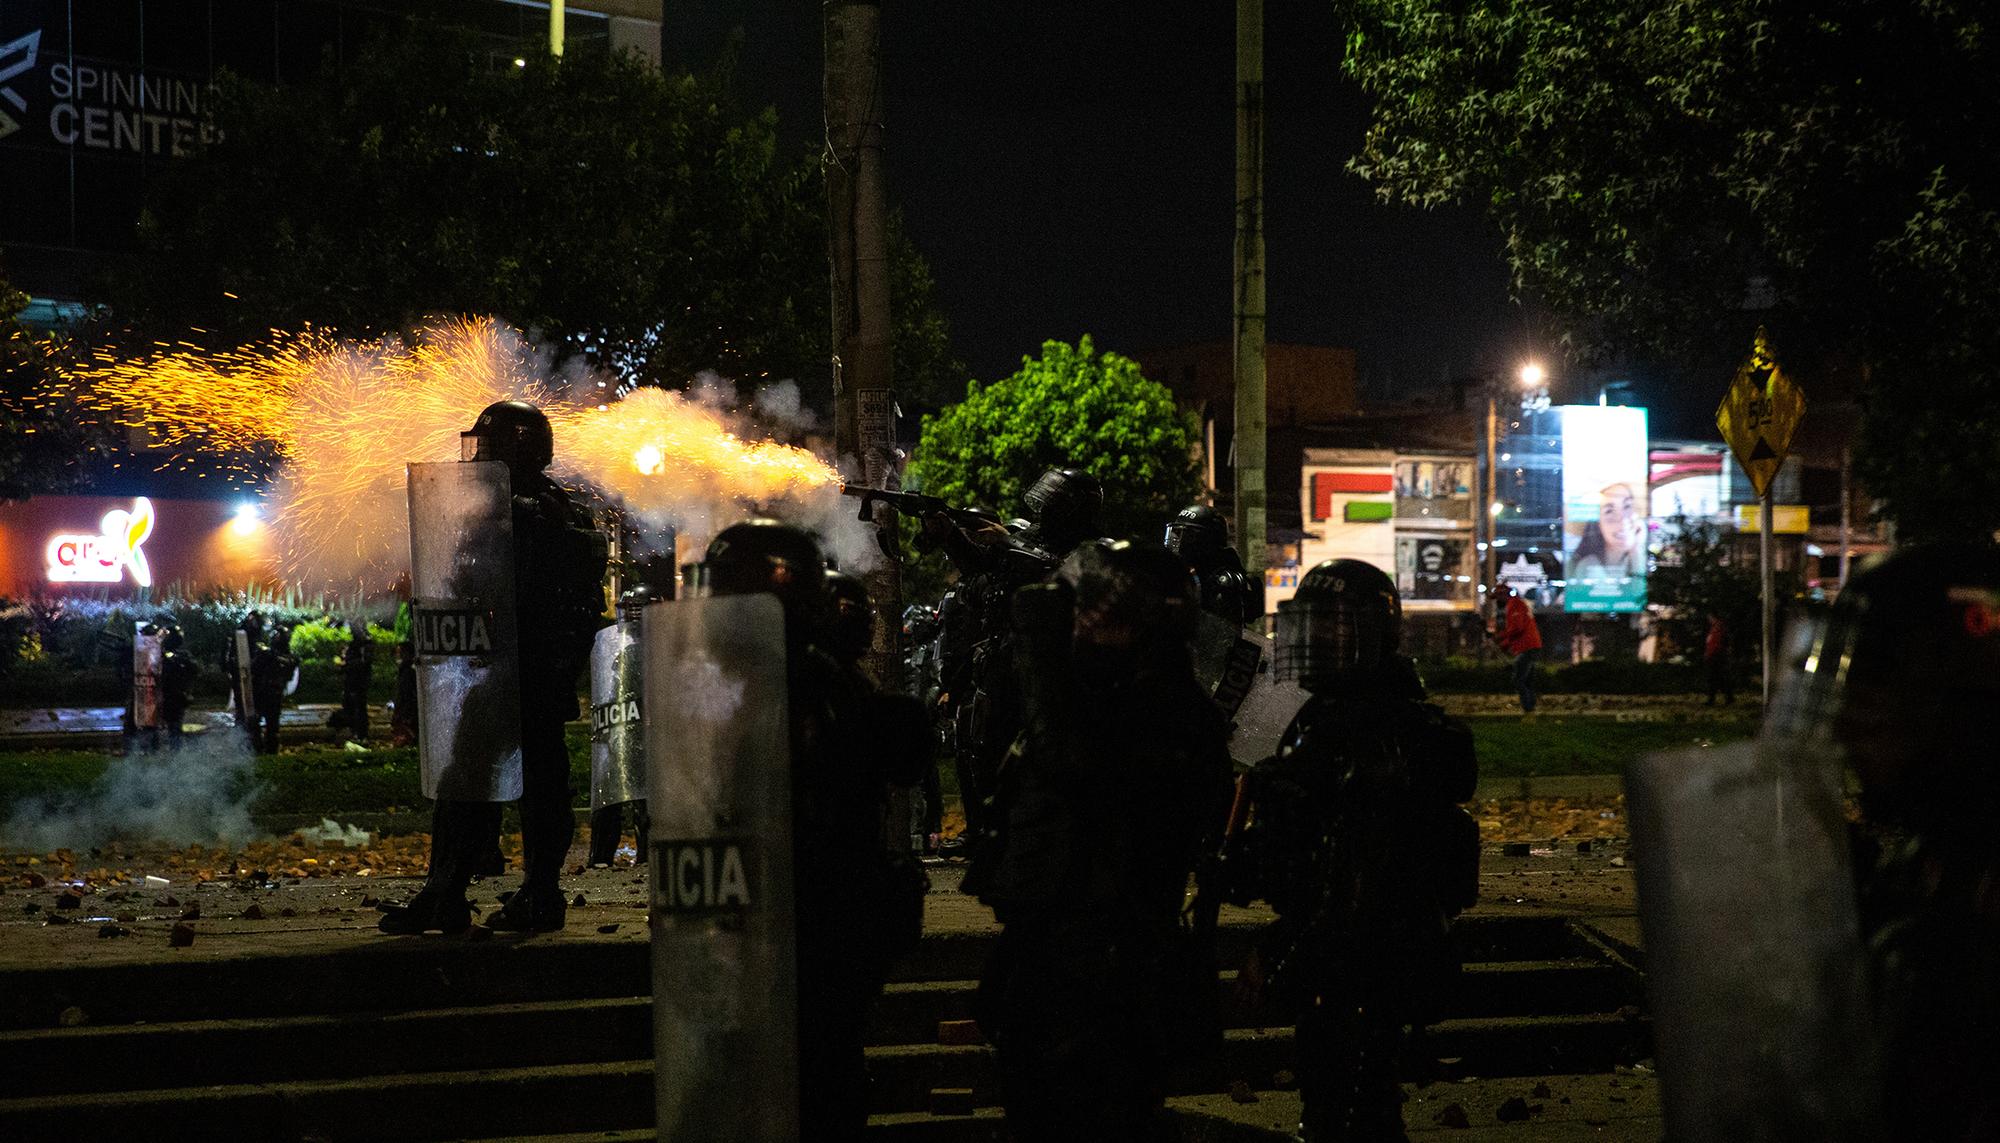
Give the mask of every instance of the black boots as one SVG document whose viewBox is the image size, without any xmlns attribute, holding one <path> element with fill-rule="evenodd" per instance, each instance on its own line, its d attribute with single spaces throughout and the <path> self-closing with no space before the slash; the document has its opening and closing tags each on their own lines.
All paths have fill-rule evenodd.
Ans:
<svg viewBox="0 0 2000 1143">
<path fill-rule="evenodd" d="M 501 910 L 486 921 L 487 927 L 497 931 L 522 932 L 552 932 L 562 930 L 566 921 L 567 903 L 559 886 L 525 886 L 508 896 Z"/>
<path fill-rule="evenodd" d="M 471 926 L 471 908 L 461 895 L 455 899 L 426 888 L 404 905 L 386 905 L 379 907 L 382 914 L 377 926 L 382 932 L 394 935 L 414 935 L 429 932 L 440 932 L 448 935 L 465 932 Z"/>
</svg>

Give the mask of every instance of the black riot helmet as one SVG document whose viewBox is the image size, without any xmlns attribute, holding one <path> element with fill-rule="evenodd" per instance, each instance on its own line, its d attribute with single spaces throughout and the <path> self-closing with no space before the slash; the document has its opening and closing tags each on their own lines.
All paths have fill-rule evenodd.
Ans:
<svg viewBox="0 0 2000 1143">
<path fill-rule="evenodd" d="M 702 583 L 710 595 L 721 596 L 767 592 L 777 596 L 784 608 L 789 633 L 800 640 L 812 633 L 825 607 L 825 558 L 810 533 L 772 518 L 753 518 L 725 528 L 708 546 L 701 568 Z"/>
<path fill-rule="evenodd" d="M 1166 527 L 1165 546 L 1190 564 L 1203 564 L 1212 560 L 1228 547 L 1228 528 L 1223 516 L 1215 508 L 1205 505 L 1192 505 L 1182 509 Z"/>
<path fill-rule="evenodd" d="M 1099 530 L 1098 521 L 1104 498 L 1103 486 L 1097 478 L 1079 469 L 1067 468 L 1047 470 L 1026 493 L 1024 500 L 1043 540 L 1059 549 L 1066 550 Z"/>
<path fill-rule="evenodd" d="M 1400 646 L 1401 604 L 1392 579 L 1378 567 L 1357 559 L 1335 559 L 1320 563 L 1302 577 L 1294 597 L 1278 605 L 1274 672 L 1278 680 L 1295 680 L 1314 693 L 1332 693 L 1378 681 Z"/>
<path fill-rule="evenodd" d="M 639 584 L 629 589 L 620 595 L 617 605 L 619 619 L 623 621 L 638 622 L 645 607 L 654 601 L 655 597 L 653 590 L 645 584 Z"/>
<path fill-rule="evenodd" d="M 1198 589 L 1183 560 L 1162 548 L 1146 543 L 1119 541 L 1110 543 L 1088 542 L 1081 544 L 1056 573 L 1074 591 L 1075 639 L 1079 646 L 1093 645 L 1151 651 L 1186 646 L 1200 610 Z"/>
<path fill-rule="evenodd" d="M 163 652 L 172 652 L 181 648 L 184 644 L 185 639 L 184 634 L 180 626 L 174 623 L 168 623 L 161 632 L 161 647 Z"/>
<path fill-rule="evenodd" d="M 553 431 L 547 416 L 532 404 L 517 399 L 493 403 L 481 412 L 471 429 L 461 433 L 461 460 L 499 460 L 518 476 L 543 471 L 553 460 Z"/>
<path fill-rule="evenodd" d="M 1852 576 L 1830 610 L 1794 623 L 1788 631 L 1764 735 L 1837 745 L 1863 781 L 1863 803 L 1872 816 L 1922 820 L 1955 813 L 1985 814 L 2000 798 L 2000 779 L 1989 762 L 1993 742 L 2000 737 L 2000 549 L 1990 545 L 1939 545 L 1906 549 L 1867 564 Z"/>
<path fill-rule="evenodd" d="M 843 662 L 857 662 L 867 655 L 873 644 L 875 617 L 864 581 L 853 574 L 830 568 L 825 573 L 828 602 L 824 651 Z"/>
</svg>

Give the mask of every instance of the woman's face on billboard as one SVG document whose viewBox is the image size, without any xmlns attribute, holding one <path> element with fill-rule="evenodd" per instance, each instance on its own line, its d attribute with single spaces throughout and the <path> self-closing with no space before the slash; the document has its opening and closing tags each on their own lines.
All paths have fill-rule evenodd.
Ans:
<svg viewBox="0 0 2000 1143">
<path fill-rule="evenodd" d="M 1603 489 L 1600 505 L 1598 526 L 1602 537 L 1608 548 L 1619 550 L 1630 546 L 1631 525 L 1635 510 L 1634 496 L 1630 487 L 1624 484 L 1615 484 Z"/>
</svg>

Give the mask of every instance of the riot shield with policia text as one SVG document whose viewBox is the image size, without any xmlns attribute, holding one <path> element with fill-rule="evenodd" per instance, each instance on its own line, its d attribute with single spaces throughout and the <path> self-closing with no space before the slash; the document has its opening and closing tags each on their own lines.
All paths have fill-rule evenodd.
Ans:
<svg viewBox="0 0 2000 1143">
<path fill-rule="evenodd" d="M 256 713 L 251 682 L 251 666 L 254 649 L 248 632 L 238 628 L 233 634 L 235 653 L 233 664 L 240 725 L 248 726 L 256 724 Z"/>
<path fill-rule="evenodd" d="M 132 704 L 134 727 L 140 730 L 158 729 L 161 725 L 160 698 L 160 684 L 163 656 L 162 640 L 159 628 L 151 622 L 136 623 L 132 650 L 133 656 L 133 689 Z"/>
<path fill-rule="evenodd" d="M 743 1143 L 799 1137 L 789 729 L 784 611 L 774 595 L 753 594 L 664 602 L 643 609 L 643 709 L 652 823 L 650 866 L 657 1130 L 661 1139 Z"/>
<path fill-rule="evenodd" d="M 1253 686 L 1264 653 L 1260 642 L 1247 636 L 1240 627 L 1210 612 L 1202 612 L 1197 618 L 1191 643 L 1197 680 L 1202 689 L 1213 698 L 1226 716 L 1235 718 Z"/>
<path fill-rule="evenodd" d="M 636 611 L 596 633 L 590 663 L 591 767 L 590 805 L 593 811 L 647 798 L 643 719 L 641 624 Z"/>
<path fill-rule="evenodd" d="M 426 797 L 468 801 L 518 800 L 522 792 L 520 675 L 516 631 L 514 543 L 508 470 L 501 462 L 414 463 L 408 466 L 412 568 L 412 629 L 418 680 L 419 741 L 423 791 Z"/>
<path fill-rule="evenodd" d="M 1859 931 L 1837 753 L 1822 744 L 1768 735 L 1758 741 L 1648 756 L 1631 764 L 1625 776 L 1667 1138 L 1692 1143 L 1810 1140 L 1838 1143 L 1880 1138 L 1878 1064 L 1873 1055 L 1867 961 Z"/>
</svg>

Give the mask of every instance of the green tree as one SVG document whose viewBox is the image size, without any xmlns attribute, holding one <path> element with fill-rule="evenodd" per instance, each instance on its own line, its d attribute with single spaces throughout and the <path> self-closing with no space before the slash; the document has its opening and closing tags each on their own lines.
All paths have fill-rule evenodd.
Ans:
<svg viewBox="0 0 2000 1143">
<path fill-rule="evenodd" d="M 1754 661 L 1761 637 L 1760 572 L 1754 560 L 1736 561 L 1734 548 L 1737 541 L 1731 531 L 1711 522 L 1675 514 L 1668 522 L 1673 538 L 1648 579 L 1649 601 L 1662 609 L 1660 620 L 1674 649 L 1699 661 L 1710 617 L 1720 617 L 1730 632 L 1732 657 L 1739 662 Z M 1799 596 L 1803 583 L 1796 573 L 1778 572 L 1773 581 L 1781 609 Z"/>
<path fill-rule="evenodd" d="M 1113 535 L 1154 534 L 1165 519 L 1199 491 L 1194 457 L 1198 433 L 1193 417 L 1177 407 L 1168 389 L 1143 377 L 1136 362 L 1112 352 L 1098 352 L 1087 334 L 1074 346 L 1053 339 L 1043 344 L 1040 359 L 1025 357 L 1017 373 L 988 385 L 971 382 L 964 400 L 925 420 L 909 471 L 911 485 L 961 505 L 984 505 L 1009 516 L 1022 511 L 1022 493 L 1050 466 L 1082 468 L 1105 483 L 1105 526 Z"/>
<path fill-rule="evenodd" d="M 232 344 L 306 322 L 358 335 L 404 328 L 432 314 L 491 314 L 529 330 L 564 354 L 586 349 L 629 376 L 675 385 L 706 368 L 752 383 L 797 376 L 810 397 L 827 398 L 829 320 L 823 187 L 816 158 L 781 154 L 773 111 L 742 112 L 731 98 L 728 64 L 704 76 L 664 74 L 632 56 L 496 61 L 471 32 L 418 20 L 312 80 L 276 88 L 230 78 L 215 99 L 217 138 L 193 158 L 166 166 L 141 219 L 141 252 L 106 284 L 112 308 L 162 337 L 185 338 L 190 327 Z M 890 265 L 899 308 L 897 363 L 912 369 L 908 384 L 950 386 L 948 331 L 934 307 L 928 267 L 899 233 Z"/>
<path fill-rule="evenodd" d="M 2000 127 L 2000 59 L 1985 6 L 1961 2 L 1696 0 L 1348 0 L 1353 19 L 1345 67 L 1377 101 L 1363 148 L 1352 164 L 1386 201 L 1427 206 L 1459 201 L 1483 207 L 1500 226 L 1518 289 L 1543 299 L 1564 320 L 1570 350 L 1586 361 L 1643 353 L 1713 371 L 1717 390 L 1762 321 L 1796 373 L 1831 384 L 1843 362 L 1865 378 L 1862 473 L 1907 536 L 1988 535 L 2000 526 L 2000 436 L 1989 428 L 2000 401 L 2000 162 L 1981 142 Z"/>
</svg>

